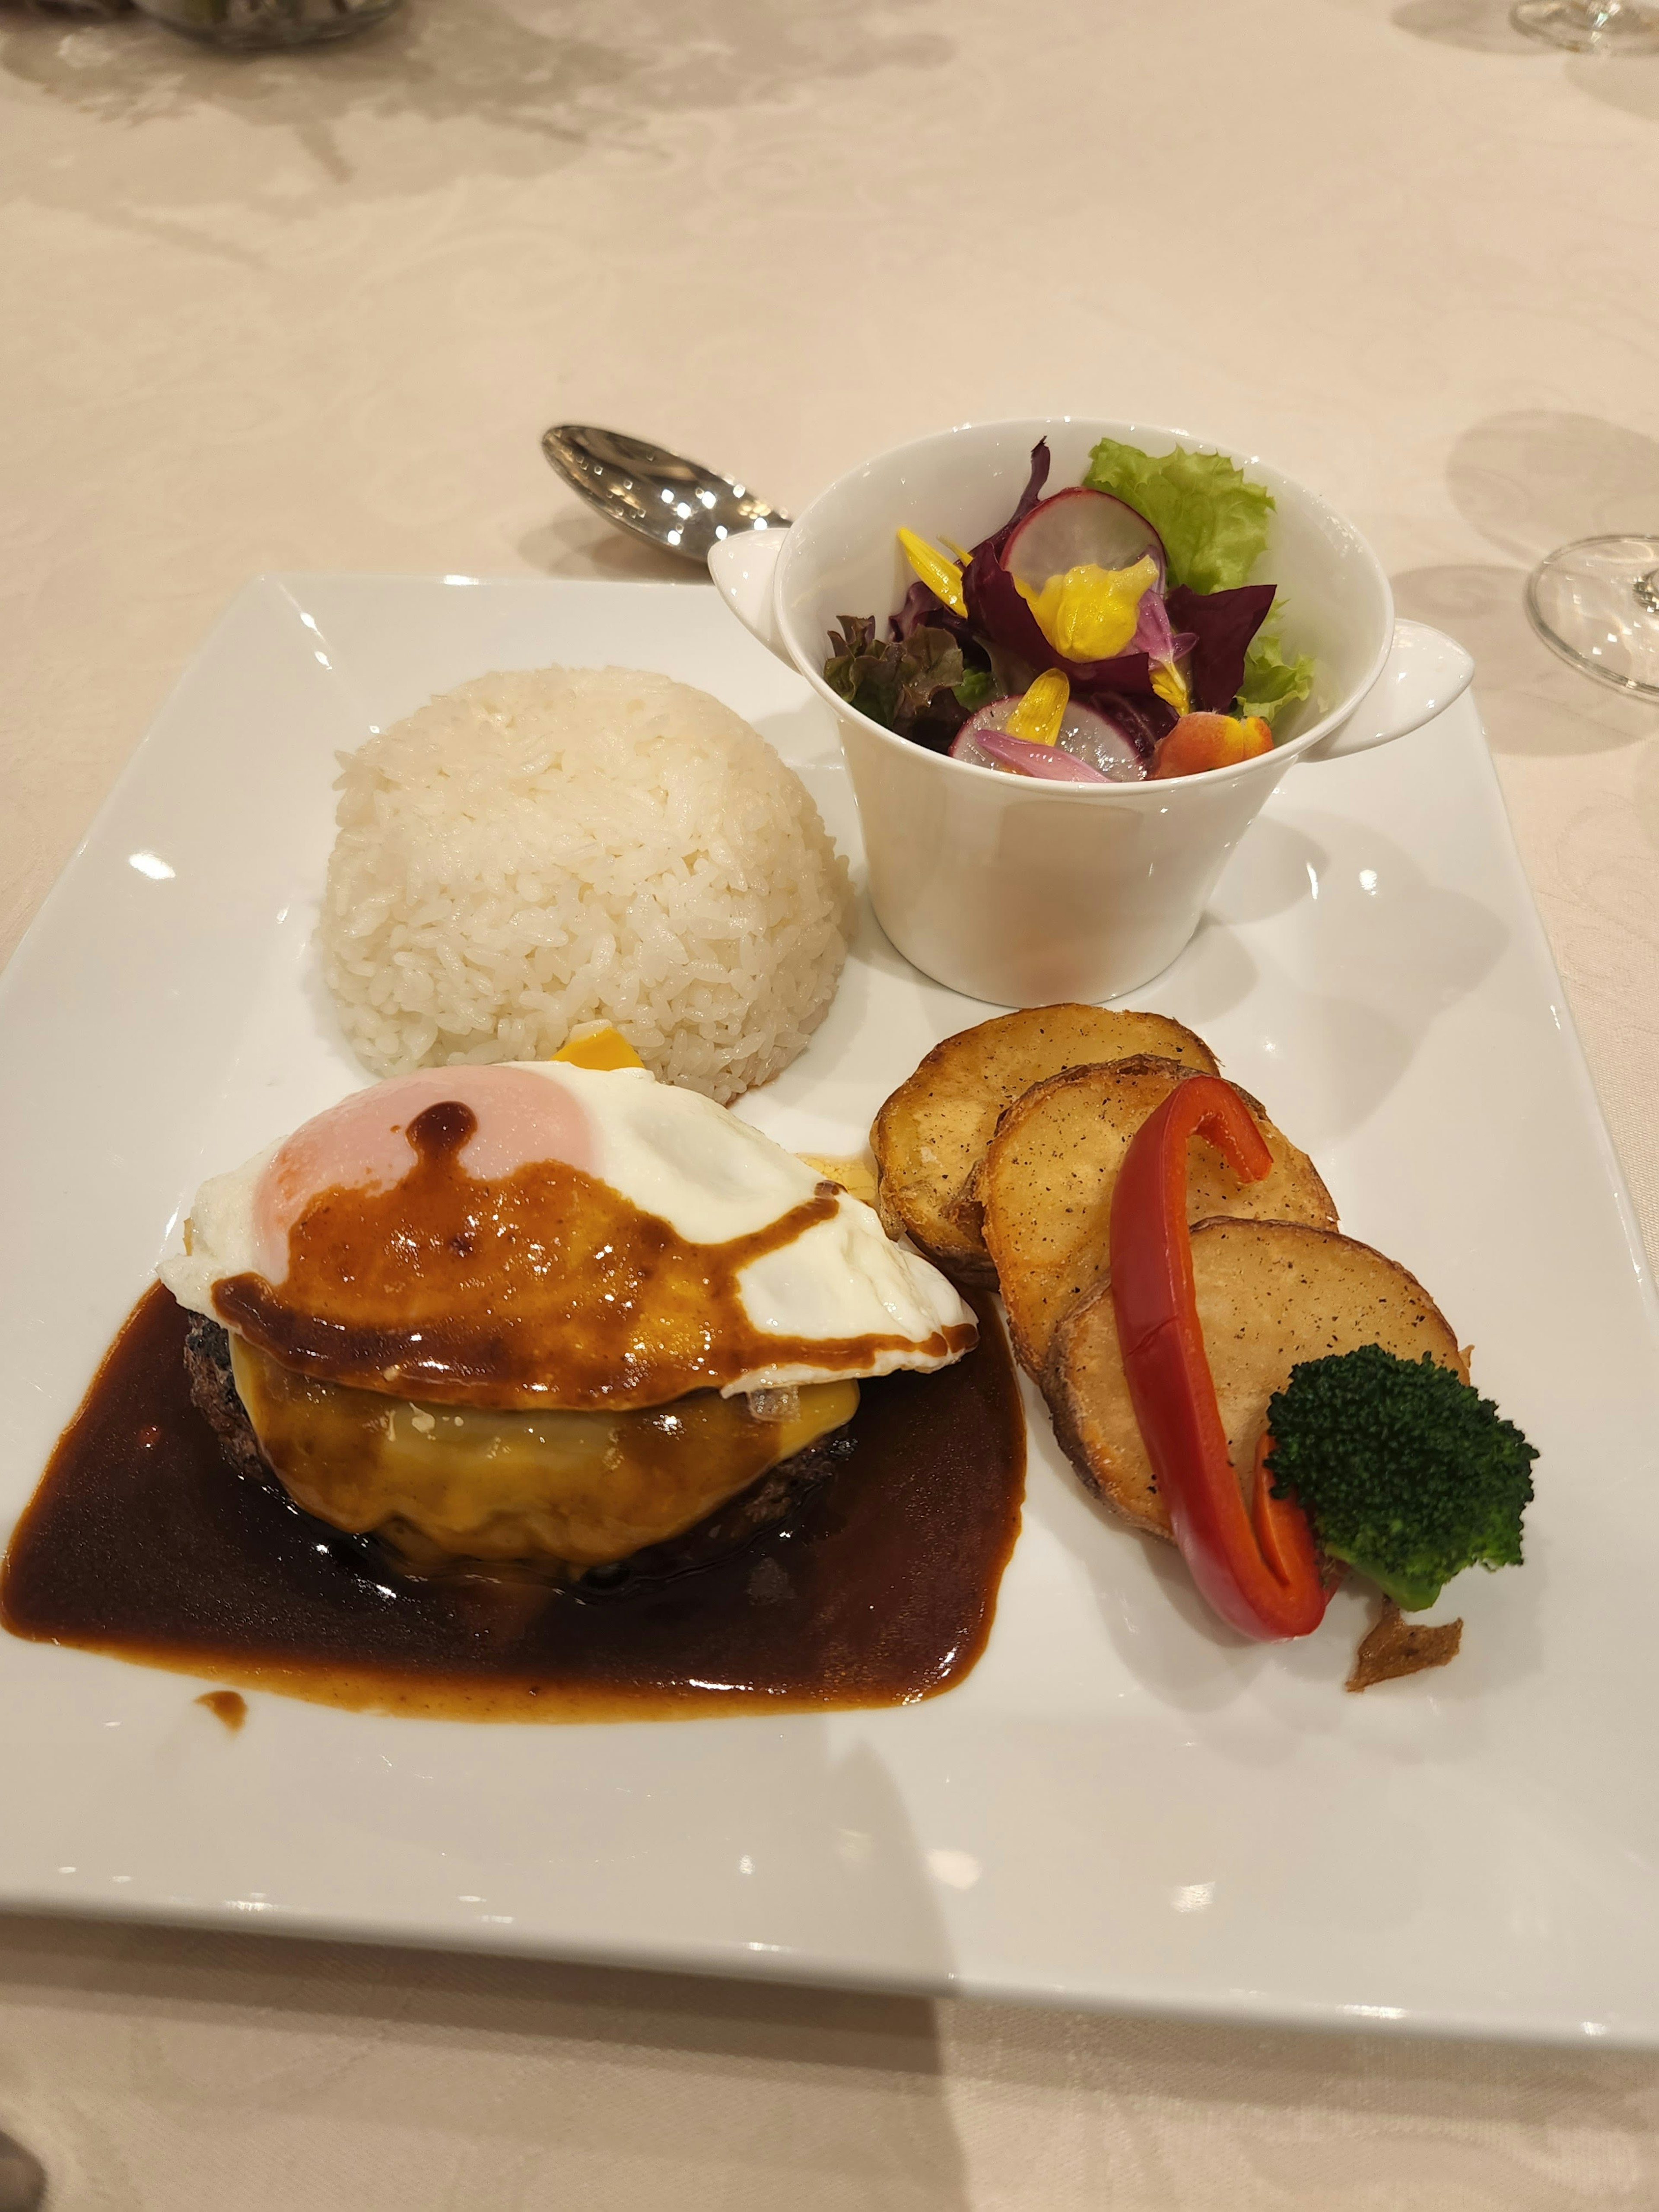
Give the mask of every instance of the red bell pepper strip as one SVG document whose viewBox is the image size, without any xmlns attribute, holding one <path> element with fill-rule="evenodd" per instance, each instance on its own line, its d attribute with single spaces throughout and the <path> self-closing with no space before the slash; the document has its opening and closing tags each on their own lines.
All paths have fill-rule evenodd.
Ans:
<svg viewBox="0 0 1659 2212">
<path fill-rule="evenodd" d="M 1133 1410 L 1174 1534 L 1199 1589 L 1217 1613 L 1247 1638 L 1273 1641 L 1306 1635 L 1320 1624 L 1328 1601 L 1307 1520 L 1294 1500 L 1272 1497 L 1272 1482 L 1261 1463 L 1268 1440 L 1257 1449 L 1253 1511 L 1248 1510 L 1229 1450 L 1198 1315 L 1187 1208 L 1188 1139 L 1198 1133 L 1210 1139 L 1244 1182 L 1258 1182 L 1270 1171 L 1273 1158 L 1254 1117 L 1235 1088 L 1217 1077 L 1182 1079 L 1136 1133 L 1126 1152 L 1113 1195 L 1109 1233 L 1111 1287 L 1121 1352 Z"/>
</svg>

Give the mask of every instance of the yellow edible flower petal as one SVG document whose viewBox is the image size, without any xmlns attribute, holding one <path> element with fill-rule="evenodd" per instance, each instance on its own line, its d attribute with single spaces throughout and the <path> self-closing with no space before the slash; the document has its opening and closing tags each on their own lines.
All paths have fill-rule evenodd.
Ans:
<svg viewBox="0 0 1659 2212">
<path fill-rule="evenodd" d="M 1062 672 L 1050 669 L 1033 682 L 1004 726 L 1007 734 L 1034 743 L 1050 746 L 1055 743 L 1069 701 L 1069 681 Z"/>
<path fill-rule="evenodd" d="M 1150 671 L 1150 680 L 1154 692 L 1179 714 L 1184 714 L 1189 711 L 1190 701 L 1188 687 L 1179 669 L 1171 662 L 1152 663 Z"/>
<path fill-rule="evenodd" d="M 1141 599 L 1158 579 L 1158 565 L 1149 554 L 1126 569 L 1106 570 L 1093 563 L 1081 564 L 1050 579 L 1038 590 L 1015 580 L 1047 641 L 1065 659 L 1079 661 L 1111 659 L 1125 650 L 1135 635 Z"/>
<path fill-rule="evenodd" d="M 574 1025 L 563 1047 L 552 1056 L 554 1060 L 599 1072 L 642 1067 L 644 1064 L 618 1030 L 611 1023 L 601 1020 Z"/>
<path fill-rule="evenodd" d="M 916 575 L 956 614 L 965 617 L 967 613 L 960 568 L 917 534 L 902 526 L 897 532 L 898 540 Z"/>
</svg>

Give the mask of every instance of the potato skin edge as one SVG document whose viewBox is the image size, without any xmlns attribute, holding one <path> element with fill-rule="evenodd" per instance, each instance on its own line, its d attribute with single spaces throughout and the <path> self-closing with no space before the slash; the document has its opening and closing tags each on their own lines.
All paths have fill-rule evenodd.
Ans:
<svg viewBox="0 0 1659 2212">
<path fill-rule="evenodd" d="M 1003 1291 L 1012 1342 L 1020 1365 L 1041 1384 L 1046 1358 L 1039 1359 L 1025 1325 L 1028 1316 L 1019 1308 L 1023 1268 L 1014 1244 L 1004 1250 L 991 1198 L 1001 1152 L 1018 1142 L 1025 1126 L 1056 1095 L 1072 1088 L 1085 1090 L 1109 1073 L 1115 1082 L 1129 1083 L 1148 1077 L 1176 1085 L 1204 1072 L 1160 1054 L 1142 1053 L 1110 1062 L 1093 1062 L 1064 1069 L 1035 1084 L 1002 1110 L 986 1152 L 975 1170 L 972 1182 L 984 1228 L 983 1241 Z M 1272 1122 L 1261 1102 L 1238 1085 L 1232 1086 L 1275 1143 L 1283 1146 L 1308 1203 L 1322 1211 L 1324 1219 L 1309 1222 L 1305 1211 L 1294 1211 L 1283 1217 L 1311 1226 L 1338 1228 L 1339 1216 L 1328 1189 L 1310 1158 Z"/>
<path fill-rule="evenodd" d="M 1060 1001 L 1048 1006 L 1018 1009 L 954 1033 L 936 1044 L 878 1109 L 870 1132 L 870 1145 L 877 1164 L 878 1211 L 890 1235 L 905 1235 L 925 1257 L 957 1284 L 994 1288 L 996 1273 L 980 1239 L 969 1190 L 982 1151 L 957 1189 L 945 1194 L 927 1188 L 925 1198 L 910 1196 L 906 1185 L 921 1183 L 900 1172 L 905 1152 L 896 1124 L 942 1081 L 955 1096 L 972 1096 L 974 1082 L 961 1080 L 960 1069 L 982 1068 L 1000 1040 L 1018 1024 L 1028 1022 L 1040 1033 L 1044 1016 L 1155 1024 L 1171 1044 L 1184 1041 L 1194 1051 L 1191 1061 L 1179 1062 L 1203 1073 L 1219 1072 L 1214 1055 L 1204 1040 L 1184 1024 L 1149 1010 L 1103 1008 L 1082 1002 Z M 1101 1060 L 1077 1061 L 1076 1066 L 1109 1064 L 1109 1060 L 1133 1056 L 1118 1053 Z M 956 1205 L 968 1200 L 967 1222 L 951 1218 Z"/>
<path fill-rule="evenodd" d="M 1058 1326 L 1041 1384 L 1057 1439 L 1090 1493 L 1133 1525 L 1167 1537 L 1171 1534 L 1161 1500 L 1152 1511 L 1137 1490 L 1127 1490 L 1110 1468 L 1095 1464 L 1084 1430 L 1079 1393 L 1067 1370 L 1072 1345 L 1080 1331 L 1089 1325 L 1103 1299 L 1110 1302 L 1110 1279 L 1106 1277 L 1066 1312 Z M 1428 1328 L 1440 1331 L 1454 1353 L 1453 1369 L 1466 1383 L 1469 1379 L 1467 1357 L 1437 1304 L 1408 1268 L 1363 1241 L 1313 1225 L 1218 1216 L 1191 1225 L 1195 1240 L 1206 1231 L 1243 1231 L 1268 1243 L 1285 1237 L 1310 1238 L 1378 1263 L 1421 1305 Z"/>
</svg>

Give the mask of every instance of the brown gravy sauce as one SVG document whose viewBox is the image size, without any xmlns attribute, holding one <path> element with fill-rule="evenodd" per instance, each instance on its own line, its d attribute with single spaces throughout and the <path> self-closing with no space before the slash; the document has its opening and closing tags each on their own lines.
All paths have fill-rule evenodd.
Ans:
<svg viewBox="0 0 1659 2212">
<path fill-rule="evenodd" d="M 205 1692 L 197 1698 L 194 1702 L 210 1711 L 233 1734 L 240 1732 L 248 1714 L 245 1698 L 237 1692 L 222 1689 Z"/>
<path fill-rule="evenodd" d="M 908 1704 L 960 1682 L 985 1648 L 1003 1570 L 1018 1534 L 1024 1471 L 1024 1425 L 1011 1359 L 991 1303 L 979 1297 L 980 1348 L 947 1370 L 867 1381 L 834 1474 L 741 1550 L 690 1571 L 603 1595 L 497 1579 L 400 1577 L 376 1547 L 305 1516 L 280 1492 L 234 1475 L 190 1398 L 181 1353 L 189 1318 L 158 1285 L 129 1316 L 17 1526 L 0 1574 L 0 1623 L 17 1636 L 96 1650 L 136 1662 L 349 1708 L 475 1720 L 601 1720 Z"/>
<path fill-rule="evenodd" d="M 496 1180 L 471 1176 L 458 1157 L 477 1127 L 472 1110 L 459 1101 L 441 1101 L 413 1119 L 406 1133 L 417 1158 L 409 1173 L 391 1188 L 333 1188 L 313 1199 L 289 1231 L 289 1274 L 279 1286 L 252 1273 L 219 1280 L 213 1294 L 221 1318 L 283 1364 L 315 1377 L 437 1401 L 522 1409 L 551 1402 L 574 1410 L 658 1405 L 698 1388 L 719 1387 L 760 1368 L 807 1364 L 832 1371 L 854 1371 L 907 1340 L 890 1334 L 828 1342 L 764 1335 L 750 1323 L 737 1283 L 743 1268 L 834 1215 L 839 1199 L 832 1185 L 755 1233 L 714 1245 L 695 1244 L 598 1179 L 562 1162 L 538 1161 Z M 930 1348 L 955 1349 L 967 1332 L 944 1331 Z"/>
</svg>

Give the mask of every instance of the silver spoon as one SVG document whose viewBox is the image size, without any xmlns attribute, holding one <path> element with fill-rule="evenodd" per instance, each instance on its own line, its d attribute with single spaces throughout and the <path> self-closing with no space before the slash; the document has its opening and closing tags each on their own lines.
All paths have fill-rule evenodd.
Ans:
<svg viewBox="0 0 1659 2212">
<path fill-rule="evenodd" d="M 10 2136 L 0 2132 L 0 2212 L 33 2212 L 42 2204 L 46 2189 L 46 2174 L 39 2161 Z"/>
<path fill-rule="evenodd" d="M 702 566 L 714 543 L 741 532 L 788 527 L 791 518 L 743 486 L 661 447 L 616 431 L 568 423 L 545 430 L 541 443 L 545 458 L 606 520 L 645 541 Z"/>
</svg>

